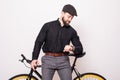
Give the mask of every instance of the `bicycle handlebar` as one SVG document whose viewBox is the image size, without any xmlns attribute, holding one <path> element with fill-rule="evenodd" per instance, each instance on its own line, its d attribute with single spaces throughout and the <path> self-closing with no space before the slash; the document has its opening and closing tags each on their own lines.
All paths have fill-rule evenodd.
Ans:
<svg viewBox="0 0 120 80">
<path fill-rule="evenodd" d="M 24 62 L 24 60 L 28 63 L 30 64 L 32 60 L 27 59 L 22 53 L 21 55 L 23 59 L 18 61 Z"/>
<path fill-rule="evenodd" d="M 84 52 L 80 54 L 74 54 L 74 53 L 67 55 L 70 56 L 74 56 L 72 57 L 78 58 L 82 57 L 87 53 Z M 22 54 L 21 53 L 22 59 L 18 61 L 21 61 L 23 64 L 24 62 L 25 61 L 30 64 L 30 63 L 33 61 L 28 59 Z M 39 65 L 36 67 L 41 67 L 41 65 Z"/>
<path fill-rule="evenodd" d="M 24 63 L 24 59 L 28 64 L 29 62 L 29 64 L 33 61 L 28 59 L 22 54 L 21 55 L 23 59 L 18 61 L 22 61 L 20 62 Z M 41 67 L 41 65 L 36 66 L 39 67 Z"/>
</svg>

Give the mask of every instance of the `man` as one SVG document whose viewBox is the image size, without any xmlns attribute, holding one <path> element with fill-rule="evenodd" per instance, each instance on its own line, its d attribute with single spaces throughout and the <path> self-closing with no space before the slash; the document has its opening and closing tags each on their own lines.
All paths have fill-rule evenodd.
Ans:
<svg viewBox="0 0 120 80">
<path fill-rule="evenodd" d="M 57 71 L 61 80 L 72 80 L 71 68 L 68 55 L 70 51 L 72 51 L 76 54 L 80 54 L 83 50 L 83 48 L 76 31 L 70 26 L 70 23 L 74 16 L 77 16 L 77 14 L 76 10 L 72 5 L 68 4 L 64 6 L 61 12 L 61 15 L 57 20 L 45 23 L 42 28 L 36 39 L 35 44 L 33 51 L 32 58 L 31 67 L 34 71 L 35 68 L 38 64 L 38 60 L 37 60 L 39 56 L 39 52 L 40 52 L 42 46 L 42 49 L 45 54 L 42 58 L 42 79 L 45 80 L 52 80 L 54 74 L 57 69 Z M 69 44 L 72 42 L 73 46 Z"/>
</svg>

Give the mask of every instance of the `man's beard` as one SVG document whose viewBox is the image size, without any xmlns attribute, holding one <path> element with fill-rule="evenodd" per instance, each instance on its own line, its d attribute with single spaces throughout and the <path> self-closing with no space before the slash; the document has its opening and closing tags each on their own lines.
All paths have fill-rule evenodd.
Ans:
<svg viewBox="0 0 120 80">
<path fill-rule="evenodd" d="M 64 16 L 62 19 L 63 23 L 65 26 L 69 26 L 70 21 L 68 24 L 64 19 Z"/>
</svg>

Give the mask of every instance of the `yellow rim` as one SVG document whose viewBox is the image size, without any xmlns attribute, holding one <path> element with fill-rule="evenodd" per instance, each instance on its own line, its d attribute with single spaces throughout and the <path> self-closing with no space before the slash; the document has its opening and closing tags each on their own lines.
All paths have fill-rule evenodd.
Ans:
<svg viewBox="0 0 120 80">
<path fill-rule="evenodd" d="M 85 74 L 80 77 L 75 79 L 76 80 L 80 80 L 78 79 L 83 80 L 104 80 L 106 79 L 101 76 L 97 74 L 88 73 L 90 74 Z"/>
<path fill-rule="evenodd" d="M 16 77 L 13 79 L 11 80 L 25 80 L 29 77 L 27 76 L 19 76 L 17 77 Z M 30 80 L 36 80 L 36 79 L 32 77 L 32 79 Z"/>
</svg>

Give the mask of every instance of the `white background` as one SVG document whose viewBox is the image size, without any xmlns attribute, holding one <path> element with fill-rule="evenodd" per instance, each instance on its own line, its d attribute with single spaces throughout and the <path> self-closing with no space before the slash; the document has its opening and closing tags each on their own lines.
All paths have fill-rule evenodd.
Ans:
<svg viewBox="0 0 120 80">
<path fill-rule="evenodd" d="M 77 31 L 80 37 L 80 39 L 83 45 L 86 55 L 82 58 L 77 61 L 77 68 L 78 66 L 80 72 L 83 73 L 90 72 L 94 72 L 100 74 L 106 78 L 108 80 L 119 80 L 120 78 L 119 76 L 120 70 L 119 71 L 120 65 L 120 13 L 120 1 L 118 0 L 0 0 L 0 56 L 0 78 L 3 80 L 7 80 L 12 76 L 19 73 L 25 73 L 29 72 L 29 69 L 24 66 L 23 64 L 18 61 L 21 57 L 20 54 L 24 54 L 27 58 L 31 59 L 32 52 L 34 44 L 34 42 L 41 28 L 44 23 L 52 20 L 56 20 L 60 15 L 62 8 L 64 5 L 69 3 L 75 6 L 77 10 L 79 16 L 74 18 L 71 24 Z M 58 80 L 57 73 L 54 77 L 54 80 Z M 41 51 L 40 57 L 42 56 L 42 52 Z"/>
</svg>

